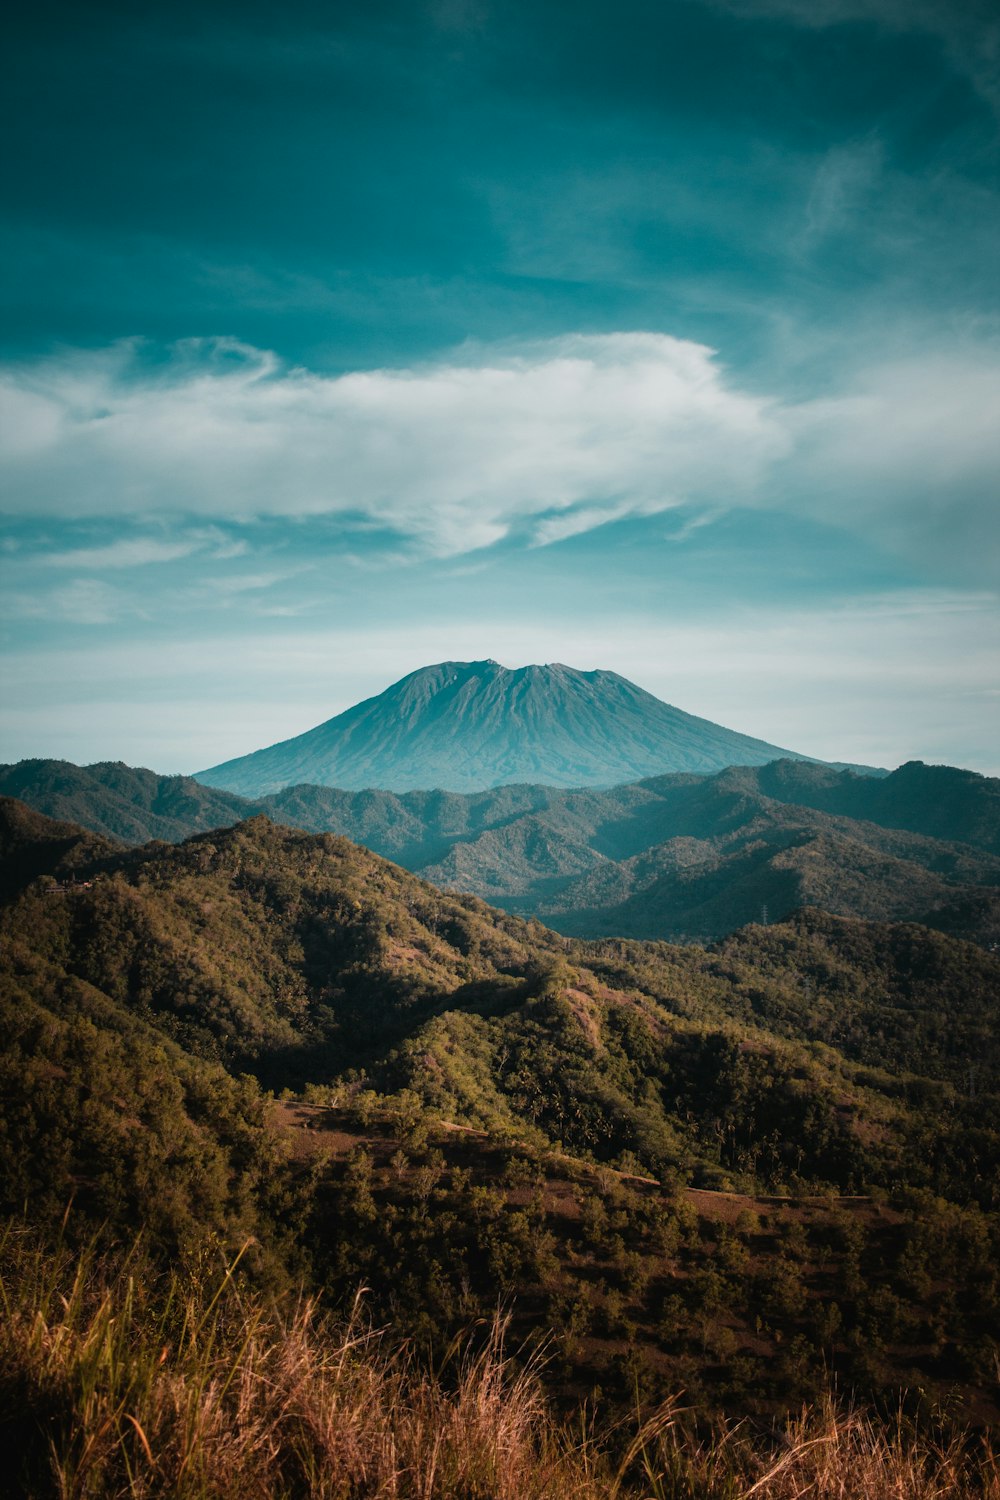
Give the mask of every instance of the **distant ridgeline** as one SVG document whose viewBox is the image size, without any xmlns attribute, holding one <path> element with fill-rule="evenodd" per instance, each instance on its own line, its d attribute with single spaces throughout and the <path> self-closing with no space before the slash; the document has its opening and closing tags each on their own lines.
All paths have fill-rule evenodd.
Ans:
<svg viewBox="0 0 1000 1500">
<path fill-rule="evenodd" d="M 303 784 L 251 801 L 183 777 L 165 777 L 112 762 L 81 769 L 64 762 L 30 761 L 0 768 L 0 793 L 19 798 L 37 810 L 133 845 L 156 839 L 175 841 L 264 812 L 279 824 L 341 834 L 447 888 L 474 894 L 521 915 L 535 915 L 564 934 L 701 940 L 720 936 L 746 923 L 780 919 L 806 905 L 841 915 L 917 922 L 989 945 L 1000 940 L 1000 781 L 953 768 L 910 763 L 883 777 L 870 777 L 802 761 L 782 760 L 759 767 L 731 767 L 712 775 L 670 774 L 605 790 L 518 784 L 473 793 L 349 791 Z"/>
<path fill-rule="evenodd" d="M 16 1253 L 25 1233 L 118 1246 L 139 1232 L 150 1264 L 205 1265 L 246 1245 L 245 1273 L 272 1287 L 304 1282 L 341 1307 L 365 1285 L 371 1314 L 442 1358 L 454 1333 L 502 1304 L 514 1308 L 514 1338 L 545 1339 L 546 1377 L 570 1401 L 652 1402 L 682 1388 L 699 1411 L 789 1408 L 821 1391 L 831 1374 L 860 1394 L 920 1388 L 937 1408 L 988 1418 L 987 1387 L 1000 1334 L 1000 1041 L 995 1023 L 1000 961 L 977 946 L 913 925 L 867 923 L 807 910 L 788 922 L 749 926 L 711 948 L 565 938 L 465 895 L 447 893 L 341 837 L 277 827 L 263 815 L 186 840 L 131 849 L 3 798 L 0 820 L 0 1210 L 20 1226 L 0 1257 Z M 185 785 L 139 778 L 164 818 L 176 813 Z"/>
</svg>

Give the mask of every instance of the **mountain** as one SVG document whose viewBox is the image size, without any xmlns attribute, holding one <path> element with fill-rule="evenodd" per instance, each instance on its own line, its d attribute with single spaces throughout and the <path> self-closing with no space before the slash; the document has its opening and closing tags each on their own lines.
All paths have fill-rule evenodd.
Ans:
<svg viewBox="0 0 1000 1500">
<path fill-rule="evenodd" d="M 910 762 L 880 780 L 809 763 L 784 760 L 761 767 L 729 768 L 710 777 L 676 773 L 606 790 L 514 785 L 473 793 L 352 791 L 303 785 L 251 801 L 178 777 L 161 777 L 114 763 L 79 768 L 60 762 L 31 761 L 0 769 L 0 794 L 21 797 L 40 811 L 133 843 L 154 837 L 173 840 L 264 812 L 277 823 L 345 836 L 447 888 L 468 892 L 523 915 L 539 917 L 566 934 L 711 939 L 767 915 L 773 922 L 806 905 L 874 920 L 912 920 L 986 944 L 1000 940 L 1000 782 L 971 772 Z"/>
<path fill-rule="evenodd" d="M 607 786 L 669 771 L 712 772 L 733 764 L 760 765 L 779 757 L 802 757 L 696 717 L 663 702 L 611 671 L 584 672 L 559 664 L 508 669 L 490 660 L 470 663 L 448 662 L 422 669 L 305 734 L 197 773 L 197 781 L 248 797 L 259 797 L 302 782 L 350 789 L 375 788 L 398 791 L 434 788 L 463 792 L 520 782 L 564 786 Z"/>
<path fill-rule="evenodd" d="M 769 797 L 892 828 L 904 829 L 934 838 L 962 842 L 1000 856 L 1000 779 L 960 768 L 909 761 L 887 777 L 860 776 L 816 764 L 795 763 L 785 760 L 759 770 L 754 778 L 760 791 Z"/>
<path fill-rule="evenodd" d="M 555 794 L 549 806 L 508 820 L 455 843 L 443 860 L 422 866 L 422 874 L 443 887 L 470 890 L 513 911 L 535 915 L 566 934 L 711 939 L 761 918 L 781 919 L 804 905 L 871 920 L 911 920 L 987 944 L 1000 941 L 1000 857 L 987 849 L 825 811 L 764 793 L 765 786 L 791 800 L 800 784 L 806 795 L 825 790 L 827 803 L 856 805 L 855 786 L 863 778 L 783 761 L 765 768 L 732 768 L 708 778 L 668 776 L 603 793 L 578 791 Z M 993 845 L 991 814 L 997 784 L 971 775 L 953 814 L 962 831 Z M 918 801 L 915 787 L 922 778 L 932 789 L 944 769 L 907 767 L 885 779 L 886 795 L 870 809 L 891 818 Z"/>
<path fill-rule="evenodd" d="M 768 810 L 765 806 L 735 830 L 704 839 L 674 838 L 626 860 L 606 863 L 532 902 L 532 912 L 560 931 L 595 937 L 602 935 L 708 941 L 752 922 L 781 920 L 803 907 L 820 907 L 835 914 L 874 920 L 915 922 L 988 945 L 1000 942 L 1000 861 L 963 852 L 961 847 L 910 835 L 892 837 L 878 827 L 789 808 Z M 522 908 L 517 900 L 502 903 L 514 911 Z"/>
</svg>

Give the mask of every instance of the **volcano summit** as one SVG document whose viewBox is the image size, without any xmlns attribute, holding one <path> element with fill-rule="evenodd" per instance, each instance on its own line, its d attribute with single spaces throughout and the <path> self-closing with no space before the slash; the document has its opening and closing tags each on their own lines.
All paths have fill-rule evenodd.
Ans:
<svg viewBox="0 0 1000 1500">
<path fill-rule="evenodd" d="M 531 782 L 557 786 L 609 786 L 667 772 L 712 773 L 733 764 L 760 765 L 779 758 L 809 758 L 722 727 L 667 704 L 612 671 L 580 671 L 562 664 L 532 665 L 510 670 L 493 660 L 474 662 L 447 662 L 417 670 L 382 692 L 303 734 L 197 773 L 198 781 L 254 798 L 300 782 L 356 790 L 369 787 L 395 791 L 429 789 L 468 792 L 511 783 Z"/>
</svg>

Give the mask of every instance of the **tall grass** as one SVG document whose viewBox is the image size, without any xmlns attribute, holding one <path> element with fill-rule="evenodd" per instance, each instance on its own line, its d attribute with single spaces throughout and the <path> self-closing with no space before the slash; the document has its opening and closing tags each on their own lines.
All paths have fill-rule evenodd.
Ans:
<svg viewBox="0 0 1000 1500">
<path fill-rule="evenodd" d="M 359 1307 L 347 1324 L 333 1325 L 305 1298 L 280 1311 L 241 1287 L 234 1264 L 214 1280 L 177 1274 L 151 1292 L 134 1259 L 113 1272 L 90 1253 L 75 1261 L 8 1242 L 0 1283 L 0 1461 L 7 1473 L 19 1473 L 25 1495 L 75 1500 L 169 1495 L 180 1500 L 252 1500 L 285 1496 L 430 1500 L 453 1496 L 476 1500 L 563 1500 L 586 1467 L 550 1419 L 533 1371 L 519 1371 L 504 1356 L 500 1322 L 477 1348 L 457 1351 L 446 1383 L 365 1325 Z"/>
<path fill-rule="evenodd" d="M 671 1404 L 650 1418 L 616 1462 L 588 1429 L 572 1437 L 547 1408 L 536 1369 L 521 1369 L 504 1355 L 502 1323 L 457 1349 L 448 1368 L 435 1376 L 365 1323 L 360 1304 L 346 1323 L 333 1324 L 305 1297 L 281 1310 L 241 1286 L 238 1264 L 151 1280 L 136 1253 L 111 1267 L 93 1254 L 46 1253 L 11 1234 L 0 1251 L 0 1491 L 34 1500 L 104 1500 L 168 1496 L 176 1500 L 469 1500 L 835 1500 L 1000 1500 L 1000 1475 L 990 1452 L 956 1439 L 937 1447 L 900 1425 L 890 1429 L 859 1413 L 844 1413 L 831 1404 L 803 1415 L 765 1443 L 740 1427 L 699 1443 Z"/>
<path fill-rule="evenodd" d="M 645 1423 L 632 1443 L 621 1471 L 643 1474 L 643 1500 L 830 1500 L 991 1500 L 1000 1500 L 1000 1467 L 989 1443 L 955 1432 L 936 1440 L 901 1418 L 892 1425 L 862 1411 L 840 1406 L 831 1398 L 791 1419 L 766 1443 L 754 1439 L 739 1425 L 719 1432 L 711 1441 L 698 1441 L 670 1405 Z"/>
</svg>

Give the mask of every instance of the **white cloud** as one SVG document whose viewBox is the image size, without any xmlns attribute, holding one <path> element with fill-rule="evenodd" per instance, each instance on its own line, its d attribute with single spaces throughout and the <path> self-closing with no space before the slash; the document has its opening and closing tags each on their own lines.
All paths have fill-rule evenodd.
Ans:
<svg viewBox="0 0 1000 1500">
<path fill-rule="evenodd" d="M 465 352 L 448 363 L 329 376 L 282 366 L 273 355 L 225 340 L 182 343 L 167 362 L 153 363 L 135 343 L 16 367 L 0 383 L 14 409 L 13 436 L 0 447 L 8 473 L 8 510 L 49 517 L 146 515 L 160 527 L 158 534 L 50 555 L 55 566 L 93 570 L 171 561 L 193 550 L 235 556 L 221 530 L 187 525 L 192 514 L 226 516 L 349 514 L 353 524 L 392 528 L 422 552 L 459 556 L 514 532 L 542 546 L 624 516 L 654 513 L 683 503 L 707 511 L 762 503 L 854 530 L 944 581 L 990 582 L 1000 575 L 997 476 L 1000 472 L 1000 361 L 986 342 L 858 369 L 831 396 L 794 403 L 737 387 L 705 346 L 654 333 L 563 337 L 519 350 Z"/>
<path fill-rule="evenodd" d="M 536 546 L 544 546 L 582 534 L 597 527 L 632 516 L 655 513 L 663 507 L 655 501 L 647 505 L 637 504 L 629 498 L 618 502 L 605 505 L 585 505 L 550 516 L 540 518 L 534 528 L 531 542 Z"/>
<path fill-rule="evenodd" d="M 745 498 L 788 443 L 768 399 L 731 388 L 707 347 L 658 334 L 631 333 L 557 339 L 514 354 L 507 351 L 406 370 L 378 370 L 328 377 L 300 369 L 281 369 L 273 356 L 225 341 L 181 345 L 167 367 L 144 364 L 137 346 L 51 360 L 7 372 L 0 393 L 13 413 L 4 447 L 13 510 L 66 515 L 178 512 L 229 515 L 357 512 L 401 530 L 443 555 L 491 543 L 530 518 L 592 505 L 595 525 L 610 502 L 618 513 L 662 509 L 691 499 Z"/>
<path fill-rule="evenodd" d="M 238 595 L 269 590 L 276 584 L 284 581 L 306 570 L 303 566 L 250 574 L 235 574 L 206 578 L 199 586 L 199 592 L 213 597 Z"/>
</svg>

